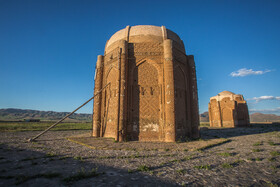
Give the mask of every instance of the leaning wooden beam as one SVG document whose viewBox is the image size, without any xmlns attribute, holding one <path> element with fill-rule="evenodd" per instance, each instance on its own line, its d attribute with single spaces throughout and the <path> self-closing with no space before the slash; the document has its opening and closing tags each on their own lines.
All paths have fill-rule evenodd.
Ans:
<svg viewBox="0 0 280 187">
<path fill-rule="evenodd" d="M 78 110 L 84 106 L 89 102 L 96 96 L 100 94 L 103 90 L 104 89 L 110 84 L 110 82 L 107 84 L 100 90 L 95 94 L 94 95 L 93 97 L 88 100 L 83 104 L 76 109 L 72 112 L 67 115 L 66 116 L 55 123 L 42 132 L 35 136 L 35 137 L 28 139 L 29 142 L 31 142 L 35 140 L 42 135 L 48 131 L 52 128 L 59 124 L 60 123 L 68 117 L 75 113 Z"/>
</svg>

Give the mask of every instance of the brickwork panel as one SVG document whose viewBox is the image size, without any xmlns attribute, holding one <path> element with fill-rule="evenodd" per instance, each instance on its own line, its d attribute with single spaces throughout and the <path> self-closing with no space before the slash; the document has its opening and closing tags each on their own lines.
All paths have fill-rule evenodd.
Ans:
<svg viewBox="0 0 280 187">
<path fill-rule="evenodd" d="M 177 131 L 176 136 L 180 139 L 182 139 L 189 134 L 190 134 L 191 129 L 191 125 L 188 118 L 188 114 L 187 105 L 190 103 L 187 103 L 187 91 L 186 93 L 187 83 L 185 74 L 183 71 L 179 66 L 177 66 L 174 71 L 175 92 L 175 115 L 176 133 Z"/>
<path fill-rule="evenodd" d="M 143 62 L 137 66 L 134 70 L 133 75 L 133 94 L 132 96 L 133 100 L 132 111 L 133 129 L 134 133 L 139 133 L 139 140 L 147 140 L 151 139 L 158 140 L 159 134 L 159 104 L 160 92 L 158 82 L 159 82 L 158 78 L 158 72 L 156 68 L 152 65 L 147 62 Z"/>
<path fill-rule="evenodd" d="M 104 93 L 103 110 L 103 115 L 102 132 L 104 137 L 114 137 L 116 133 L 118 116 L 118 90 L 119 86 L 118 83 L 119 73 L 118 69 L 117 69 L 113 67 L 109 69 L 107 73 L 105 75 L 106 84 L 110 82 L 111 83 L 109 87 L 107 87 Z"/>
</svg>

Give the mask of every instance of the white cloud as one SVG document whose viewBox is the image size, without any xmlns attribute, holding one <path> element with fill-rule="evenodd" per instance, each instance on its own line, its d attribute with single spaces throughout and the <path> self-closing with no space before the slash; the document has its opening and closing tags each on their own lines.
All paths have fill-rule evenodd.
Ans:
<svg viewBox="0 0 280 187">
<path fill-rule="evenodd" d="M 280 100 L 280 96 L 261 96 L 259 97 L 255 97 L 251 99 L 247 99 L 250 100 L 255 100 L 256 102 L 257 103 L 261 101 L 268 100 Z"/>
<path fill-rule="evenodd" d="M 253 112 L 261 112 L 272 113 L 276 113 L 280 112 L 280 107 L 276 107 L 278 108 L 268 109 L 251 109 L 248 111 Z"/>
<path fill-rule="evenodd" d="M 261 75 L 266 73 L 271 72 L 271 70 L 267 70 L 261 71 L 263 70 L 255 71 L 252 69 L 243 68 L 241 69 L 240 69 L 234 72 L 230 73 L 230 76 L 235 77 L 242 77 L 250 75 Z"/>
</svg>

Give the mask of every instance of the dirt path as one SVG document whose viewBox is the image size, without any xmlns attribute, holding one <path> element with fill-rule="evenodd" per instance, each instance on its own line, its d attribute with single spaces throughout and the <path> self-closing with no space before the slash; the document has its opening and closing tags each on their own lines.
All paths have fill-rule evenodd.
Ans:
<svg viewBox="0 0 280 187">
<path fill-rule="evenodd" d="M 67 140 L 66 137 L 81 135 L 85 136 L 89 135 L 90 131 L 53 131 L 49 132 L 34 143 L 27 143 L 25 140 L 37 134 L 39 132 L 18 132 L 0 133 L 0 186 L 120 186 L 175 186 L 179 185 L 194 186 L 267 186 L 280 185 L 280 125 L 258 125 L 249 128 L 227 129 L 212 129 L 202 128 L 201 133 L 202 139 L 207 140 L 223 138 L 230 140 L 222 144 L 206 149 L 199 150 L 178 148 L 182 147 L 183 143 L 174 144 L 174 149 L 172 146 L 167 148 L 157 149 L 153 147 L 151 149 L 125 148 L 121 144 L 112 142 L 112 144 L 122 147 L 118 150 L 114 149 L 93 149 Z"/>
</svg>

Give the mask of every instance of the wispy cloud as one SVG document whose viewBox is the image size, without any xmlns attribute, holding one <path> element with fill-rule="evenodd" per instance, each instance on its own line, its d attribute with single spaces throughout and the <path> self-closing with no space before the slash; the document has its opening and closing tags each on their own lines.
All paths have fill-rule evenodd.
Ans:
<svg viewBox="0 0 280 187">
<path fill-rule="evenodd" d="M 247 100 L 253 100 L 257 102 L 255 103 L 257 103 L 261 101 L 270 100 L 279 100 L 280 102 L 280 96 L 262 96 L 258 97 L 254 97 L 250 99 Z"/>
<path fill-rule="evenodd" d="M 258 112 L 273 113 L 280 113 L 280 107 L 276 107 L 278 108 L 268 109 L 251 109 L 248 111 L 253 112 Z"/>
<path fill-rule="evenodd" d="M 230 72 L 230 76 L 235 77 L 242 77 L 250 75 L 261 75 L 272 71 L 270 70 L 266 70 L 262 71 L 262 70 L 255 71 L 252 69 L 243 68 L 241 69 L 240 69 L 231 73 Z"/>
</svg>

